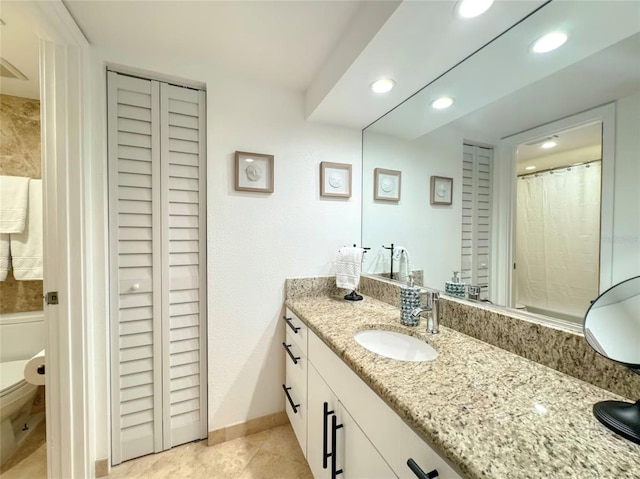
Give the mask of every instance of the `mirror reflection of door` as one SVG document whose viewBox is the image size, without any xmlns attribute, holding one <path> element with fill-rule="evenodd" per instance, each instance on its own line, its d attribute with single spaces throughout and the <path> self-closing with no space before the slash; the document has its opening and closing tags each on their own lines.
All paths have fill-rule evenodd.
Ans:
<svg viewBox="0 0 640 479">
<path fill-rule="evenodd" d="M 517 308 L 574 322 L 580 324 L 590 302 L 599 295 L 599 273 L 602 149 L 602 123 L 598 122 L 564 131 L 520 145 L 517 151 L 517 181 L 514 289 Z"/>
</svg>

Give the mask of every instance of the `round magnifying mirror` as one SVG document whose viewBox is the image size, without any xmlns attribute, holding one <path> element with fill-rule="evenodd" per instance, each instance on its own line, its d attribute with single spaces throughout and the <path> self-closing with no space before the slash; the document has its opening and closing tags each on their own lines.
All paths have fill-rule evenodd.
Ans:
<svg viewBox="0 0 640 479">
<path fill-rule="evenodd" d="M 585 315 L 583 326 L 584 335 L 589 345 L 600 354 L 614 361 L 628 366 L 640 375 L 640 324 L 640 275 L 617 284 L 600 295 L 592 304 Z M 640 444 L 640 400 L 634 404 L 617 401 L 606 401 L 595 404 L 593 410 L 595 417 L 605 426 L 629 440 Z"/>
</svg>

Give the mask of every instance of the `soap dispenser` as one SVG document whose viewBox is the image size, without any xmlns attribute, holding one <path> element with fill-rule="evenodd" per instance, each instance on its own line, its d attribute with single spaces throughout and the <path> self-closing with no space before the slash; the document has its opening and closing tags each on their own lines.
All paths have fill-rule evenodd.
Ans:
<svg viewBox="0 0 640 479">
<path fill-rule="evenodd" d="M 453 271 L 453 276 L 451 280 L 445 283 L 445 289 L 446 293 L 452 296 L 463 298 L 465 297 L 465 284 L 458 277 L 459 271 Z"/>
<path fill-rule="evenodd" d="M 414 310 L 420 307 L 420 296 L 421 288 L 415 285 L 414 282 L 413 276 L 411 273 L 409 276 L 408 285 L 401 285 L 401 324 L 408 326 L 418 326 L 420 319 L 419 315 L 415 317 L 411 314 Z"/>
</svg>

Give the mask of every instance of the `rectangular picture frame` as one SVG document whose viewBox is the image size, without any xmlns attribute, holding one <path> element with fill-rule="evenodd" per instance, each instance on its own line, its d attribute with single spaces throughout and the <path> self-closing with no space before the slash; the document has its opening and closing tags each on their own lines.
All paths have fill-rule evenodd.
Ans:
<svg viewBox="0 0 640 479">
<path fill-rule="evenodd" d="M 234 175 L 235 179 L 234 184 L 236 191 L 244 191 L 266 193 L 273 193 L 274 189 L 274 155 L 255 153 L 240 151 L 235 151 L 235 160 Z"/>
<path fill-rule="evenodd" d="M 453 183 L 453 178 L 437 176 L 431 176 L 430 193 L 430 205 L 452 205 Z"/>
<path fill-rule="evenodd" d="M 352 164 L 328 162 L 320 162 L 320 195 L 324 197 L 349 198 L 352 196 Z"/>
<path fill-rule="evenodd" d="M 401 171 L 381 168 L 375 168 L 374 173 L 374 200 L 399 202 L 401 197 Z"/>
</svg>

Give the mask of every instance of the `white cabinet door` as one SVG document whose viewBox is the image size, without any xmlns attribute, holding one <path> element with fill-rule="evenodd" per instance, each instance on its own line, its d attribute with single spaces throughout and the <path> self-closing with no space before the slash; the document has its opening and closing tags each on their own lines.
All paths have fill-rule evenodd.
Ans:
<svg viewBox="0 0 640 479">
<path fill-rule="evenodd" d="M 388 479 L 397 477 L 348 412 L 338 400 L 324 380 L 310 362 L 308 368 L 308 385 L 309 411 L 308 424 L 307 459 L 315 479 Z"/>
<path fill-rule="evenodd" d="M 307 435 L 307 460 L 315 479 L 331 479 L 331 460 L 327 457 L 330 437 L 331 418 L 332 414 L 327 413 L 338 411 L 338 400 L 310 362 L 307 367 L 308 377 L 308 404 Z"/>
<path fill-rule="evenodd" d="M 398 447 L 398 464 L 393 466 L 400 479 L 415 479 L 420 476 L 412 471 L 407 464 L 408 459 L 412 459 L 415 463 L 424 473 L 425 477 L 437 477 L 439 479 L 462 479 L 462 476 L 457 473 L 449 464 L 428 445 L 406 424 L 402 423 L 400 430 L 400 434 L 397 441 Z M 433 476 L 434 471 L 437 472 L 437 476 Z"/>
<path fill-rule="evenodd" d="M 337 432 L 337 462 L 338 470 L 342 470 L 342 474 L 337 477 L 348 479 L 388 479 L 397 477 L 345 408 L 340 404 L 337 416 L 338 425 L 343 425 Z M 331 448 L 331 433 L 332 429 L 330 423 L 329 446 Z"/>
</svg>

